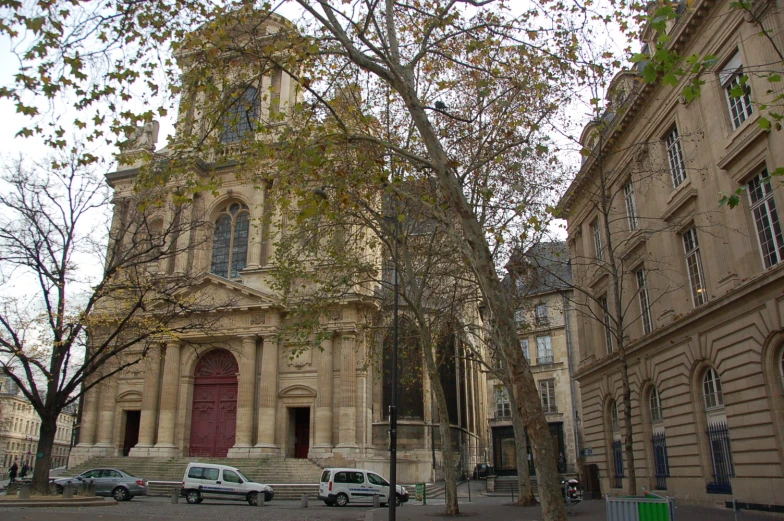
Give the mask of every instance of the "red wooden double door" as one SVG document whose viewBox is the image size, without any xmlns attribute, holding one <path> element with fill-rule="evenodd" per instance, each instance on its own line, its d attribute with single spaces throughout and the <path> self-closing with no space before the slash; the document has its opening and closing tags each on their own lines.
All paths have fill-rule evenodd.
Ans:
<svg viewBox="0 0 784 521">
<path fill-rule="evenodd" d="M 190 443 L 190 457 L 226 457 L 229 449 L 234 446 L 237 410 L 237 382 L 238 364 L 233 355 L 225 349 L 216 349 L 204 356 L 197 365 L 194 376 L 194 381 Z"/>
</svg>

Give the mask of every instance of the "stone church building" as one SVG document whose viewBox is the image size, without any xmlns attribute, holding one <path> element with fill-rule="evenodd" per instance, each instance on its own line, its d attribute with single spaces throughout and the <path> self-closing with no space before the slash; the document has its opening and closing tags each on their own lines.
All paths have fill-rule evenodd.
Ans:
<svg viewBox="0 0 784 521">
<path fill-rule="evenodd" d="M 259 225 L 266 212 L 274 211 L 266 191 L 237 179 L 243 168 L 242 162 L 221 162 L 208 152 L 191 163 L 192 174 L 217 176 L 222 183 L 214 192 L 203 192 L 194 198 L 189 211 L 208 223 L 200 230 L 176 240 L 190 242 L 166 269 L 191 274 L 197 281 L 191 291 L 210 294 L 233 303 L 207 337 L 195 333 L 159 343 L 142 362 L 101 383 L 84 396 L 78 442 L 72 452 L 71 466 L 95 457 L 185 458 L 197 457 L 250 459 L 268 457 L 308 458 L 320 464 L 365 467 L 388 475 L 388 421 L 385 409 L 388 402 L 380 364 L 373 362 L 386 344 L 383 334 L 367 334 L 365 324 L 370 314 L 383 324 L 392 322 L 372 299 L 345 299 L 336 304 L 317 342 L 292 357 L 282 331 L 287 311 L 270 283 L 275 264 L 274 227 Z M 453 424 L 455 446 L 462 452 L 461 467 L 470 470 L 477 461 L 483 461 L 487 440 L 487 382 L 478 365 L 457 356 L 442 378 L 455 402 L 462 404 Z M 440 452 L 426 373 L 413 389 L 406 389 L 406 400 L 421 404 L 400 420 L 398 481 L 409 482 L 432 480 L 440 474 Z M 273 109 L 283 111 L 298 98 L 294 80 L 278 69 L 245 88 L 241 102 L 230 109 L 263 121 Z M 131 193 L 142 164 L 124 165 L 106 176 L 118 202 Z M 150 125 L 136 137 L 134 146 L 153 152 L 158 126 Z M 239 127 L 220 133 L 221 143 L 231 145 L 246 129 Z M 264 23 L 270 35 L 288 23 L 275 15 Z M 191 111 L 181 110 L 180 121 L 199 117 Z M 167 148 L 154 152 L 156 157 L 166 157 Z M 203 126 L 178 124 L 178 130 Z M 453 334 L 456 351 L 462 341 Z M 266 176 L 274 184 L 274 171 Z M 261 94 L 274 91 L 273 98 Z"/>
</svg>

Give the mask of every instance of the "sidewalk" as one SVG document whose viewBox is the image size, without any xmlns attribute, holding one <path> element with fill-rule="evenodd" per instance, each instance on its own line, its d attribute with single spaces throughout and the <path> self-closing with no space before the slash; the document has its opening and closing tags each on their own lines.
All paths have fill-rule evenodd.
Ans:
<svg viewBox="0 0 784 521">
<path fill-rule="evenodd" d="M 476 521 L 484 520 L 495 521 L 517 520 L 524 521 L 542 521 L 540 507 L 514 507 L 508 500 L 501 498 L 484 498 L 479 502 L 469 503 L 461 497 L 460 502 L 460 516 Z M 732 510 L 724 509 L 676 505 L 676 521 L 734 521 Z M 441 515 L 444 511 L 443 500 L 439 504 L 423 506 L 417 502 L 405 504 L 397 509 L 397 521 L 429 521 L 451 518 Z M 584 501 L 572 508 L 573 513 L 567 517 L 576 521 L 606 521 L 605 504 L 601 499 L 592 501 Z M 738 515 L 738 521 L 770 521 L 784 519 L 782 515 L 767 514 L 744 511 Z M 388 509 L 383 508 L 368 512 L 364 521 L 388 521 Z"/>
</svg>

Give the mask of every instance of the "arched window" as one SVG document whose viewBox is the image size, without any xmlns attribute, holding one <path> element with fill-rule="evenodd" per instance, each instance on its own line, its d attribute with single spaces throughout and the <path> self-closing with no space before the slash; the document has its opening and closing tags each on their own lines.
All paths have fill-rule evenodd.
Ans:
<svg viewBox="0 0 784 521">
<path fill-rule="evenodd" d="M 779 377 L 779 381 L 782 393 L 784 393 L 784 348 L 782 348 L 780 352 L 779 359 L 779 370 L 780 372 Z"/>
<path fill-rule="evenodd" d="M 705 410 L 724 406 L 721 384 L 719 376 L 714 368 L 709 368 L 706 372 L 703 378 L 703 392 Z"/>
<path fill-rule="evenodd" d="M 251 136 L 255 130 L 259 115 L 259 97 L 258 90 L 253 87 L 247 87 L 243 92 L 238 92 L 228 100 L 229 105 L 221 120 L 222 125 L 221 142 L 224 144 L 230 144 L 239 142 Z"/>
<path fill-rule="evenodd" d="M 226 205 L 220 212 L 215 221 L 215 227 L 212 256 L 211 273 L 222 277 L 233 279 L 239 277 L 239 272 L 246 266 L 248 245 L 249 227 L 249 215 L 247 205 L 235 202 Z"/>
<path fill-rule="evenodd" d="M 649 402 L 651 422 L 658 422 L 662 420 L 662 415 L 661 404 L 659 394 L 657 388 L 653 386 L 650 392 Z"/>
<path fill-rule="evenodd" d="M 617 402 L 613 400 L 611 408 L 611 428 L 614 433 L 620 431 L 619 417 Z"/>
</svg>

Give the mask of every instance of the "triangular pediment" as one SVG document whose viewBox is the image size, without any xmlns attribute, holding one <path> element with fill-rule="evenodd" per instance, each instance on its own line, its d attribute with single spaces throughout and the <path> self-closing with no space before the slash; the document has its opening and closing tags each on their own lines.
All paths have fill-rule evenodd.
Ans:
<svg viewBox="0 0 784 521">
<path fill-rule="evenodd" d="M 210 273 L 205 273 L 199 277 L 195 283 L 182 291 L 178 296 L 192 301 L 195 308 L 217 310 L 258 308 L 256 309 L 277 308 L 282 307 L 280 299 L 269 293 L 256 289 L 250 288 L 240 283 L 228 280 Z"/>
</svg>

